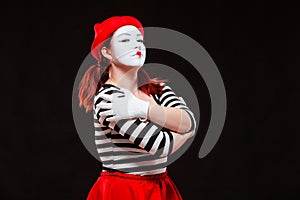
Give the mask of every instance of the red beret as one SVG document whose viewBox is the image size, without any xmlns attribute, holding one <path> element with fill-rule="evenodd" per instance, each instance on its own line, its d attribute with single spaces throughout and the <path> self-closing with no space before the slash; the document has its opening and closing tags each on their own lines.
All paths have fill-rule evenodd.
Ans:
<svg viewBox="0 0 300 200">
<path fill-rule="evenodd" d="M 94 40 L 91 47 L 91 52 L 94 58 L 99 59 L 98 53 L 103 42 L 110 37 L 112 33 L 113 33 L 119 28 L 122 26 L 127 25 L 132 25 L 138 28 L 142 34 L 143 36 L 144 34 L 144 30 L 141 23 L 135 18 L 131 16 L 114 16 L 105 20 L 101 23 L 96 23 L 94 26 L 95 35 Z"/>
</svg>

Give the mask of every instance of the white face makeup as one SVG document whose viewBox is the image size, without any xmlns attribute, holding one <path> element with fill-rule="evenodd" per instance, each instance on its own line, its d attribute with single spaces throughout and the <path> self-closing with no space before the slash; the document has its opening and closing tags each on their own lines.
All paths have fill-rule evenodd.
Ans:
<svg viewBox="0 0 300 200">
<path fill-rule="evenodd" d="M 113 61 L 117 63 L 119 63 L 126 66 L 136 67 L 140 67 L 144 65 L 146 53 L 146 49 L 143 42 L 143 36 L 139 30 L 135 26 L 129 25 L 125 25 L 116 30 L 112 37 L 111 42 L 111 52 L 113 57 Z"/>
</svg>

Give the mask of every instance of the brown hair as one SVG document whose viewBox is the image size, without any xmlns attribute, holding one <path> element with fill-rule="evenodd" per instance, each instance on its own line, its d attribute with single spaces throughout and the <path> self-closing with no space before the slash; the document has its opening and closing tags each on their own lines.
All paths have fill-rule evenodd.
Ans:
<svg viewBox="0 0 300 200">
<path fill-rule="evenodd" d="M 105 57 L 101 56 L 101 52 L 98 52 L 99 59 L 97 64 L 90 66 L 88 70 L 85 72 L 79 85 L 79 92 L 78 96 L 79 100 L 79 106 L 81 107 L 83 106 L 86 110 L 86 112 L 92 110 L 94 101 L 94 96 L 96 93 L 109 78 L 109 70 L 110 66 L 108 61 Z M 163 80 L 156 78 L 151 78 L 148 74 L 144 68 L 140 68 L 138 72 L 138 85 L 140 85 L 139 89 L 148 95 L 153 94 L 158 94 L 162 92 L 163 86 L 159 84 L 168 80 Z M 108 40 L 101 46 L 110 46 L 110 40 Z"/>
</svg>

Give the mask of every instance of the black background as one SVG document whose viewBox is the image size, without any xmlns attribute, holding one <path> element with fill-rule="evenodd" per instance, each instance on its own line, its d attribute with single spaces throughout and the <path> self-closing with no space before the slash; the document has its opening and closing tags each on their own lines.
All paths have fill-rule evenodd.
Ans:
<svg viewBox="0 0 300 200">
<path fill-rule="evenodd" d="M 234 2 L 213 0 L 196 4 L 190 1 L 156 1 L 98 1 L 64 2 L 56 3 L 44 1 L 36 2 L 29 1 L 17 3 L 16 1 L 3 3 L 1 14 L 1 78 L 2 122 L 3 128 L 1 132 L 0 199 L 65 199 L 84 200 L 96 180 L 101 169 L 101 164 L 85 148 L 77 134 L 72 115 L 72 89 L 78 69 L 89 52 L 94 35 L 93 25 L 111 16 L 118 15 L 131 15 L 137 17 L 145 27 L 163 27 L 179 31 L 191 37 L 204 47 L 216 64 L 224 81 L 227 95 L 227 117 L 221 136 L 216 146 L 205 158 L 199 159 L 198 154 L 210 118 L 209 101 L 205 86 L 200 77 L 180 68 L 184 62 L 174 55 L 170 55 L 165 52 L 149 51 L 148 61 L 161 63 L 172 66 L 189 78 L 193 86 L 199 93 L 201 113 L 201 120 L 196 138 L 184 155 L 169 166 L 169 174 L 179 188 L 184 200 L 247 199 L 297 199 L 299 187 L 299 114 L 299 99 L 298 80 L 299 24 L 297 6 L 286 1 L 278 3 L 263 1 L 240 1 Z"/>
</svg>

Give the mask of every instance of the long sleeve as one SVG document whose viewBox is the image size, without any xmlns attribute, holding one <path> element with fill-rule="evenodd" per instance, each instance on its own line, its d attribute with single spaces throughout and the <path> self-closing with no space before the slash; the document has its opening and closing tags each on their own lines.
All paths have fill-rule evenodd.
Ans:
<svg viewBox="0 0 300 200">
<path fill-rule="evenodd" d="M 104 118 L 100 117 L 99 113 L 105 110 L 96 105 L 105 100 L 100 97 L 100 94 L 111 94 L 120 92 L 119 88 L 111 85 L 108 87 L 103 87 L 95 96 L 94 101 L 94 105 L 95 113 L 99 122 L 101 126 L 107 126 L 117 132 L 124 137 L 136 145 L 147 151 L 151 154 L 156 156 L 163 157 L 168 155 L 172 153 L 173 145 L 173 136 L 171 132 L 167 129 L 156 124 L 150 121 L 142 121 L 138 119 L 124 119 L 117 122 L 109 122 Z"/>
<path fill-rule="evenodd" d="M 110 95 L 116 93 L 120 93 L 120 88 L 112 85 L 105 85 L 96 95 L 94 100 L 95 112 L 97 118 L 101 126 L 105 126 L 110 128 L 117 132 L 125 138 L 136 145 L 154 155 L 162 157 L 171 154 L 173 147 L 174 143 L 173 139 L 173 135 L 170 130 L 150 121 L 142 121 L 138 119 L 124 119 L 117 122 L 110 122 L 106 121 L 106 118 L 100 117 L 100 112 L 105 111 L 105 109 L 102 109 L 98 106 L 101 101 L 106 101 L 99 96 L 102 94 L 106 94 Z M 175 107 L 180 109 L 184 109 L 189 114 L 191 121 L 191 127 L 189 131 L 193 130 L 195 127 L 195 120 L 194 116 L 192 112 L 187 106 L 183 99 L 177 96 L 173 91 L 168 85 L 164 85 L 162 93 L 153 97 L 161 106 L 171 107 Z"/>
<path fill-rule="evenodd" d="M 185 102 L 182 97 L 178 97 L 169 85 L 162 83 L 164 85 L 162 94 L 155 95 L 161 105 L 162 106 L 169 107 L 173 107 L 185 110 L 188 114 L 190 118 L 191 123 L 191 127 L 190 128 L 187 132 L 191 132 L 190 131 L 195 129 L 196 127 L 196 121 L 193 113 L 190 109 Z"/>
</svg>

